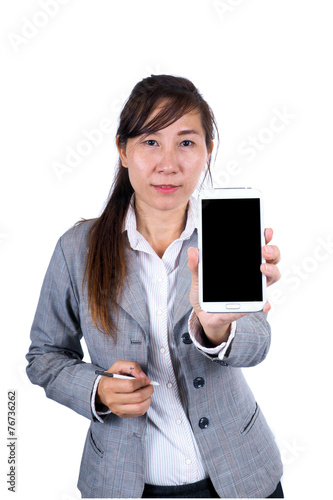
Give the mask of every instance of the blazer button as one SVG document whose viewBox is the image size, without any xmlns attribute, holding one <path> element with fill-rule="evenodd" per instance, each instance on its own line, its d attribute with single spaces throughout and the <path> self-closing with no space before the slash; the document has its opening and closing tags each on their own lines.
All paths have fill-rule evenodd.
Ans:
<svg viewBox="0 0 333 500">
<path fill-rule="evenodd" d="M 204 417 L 199 420 L 199 427 L 202 429 L 206 429 L 208 427 L 209 423 L 209 419 L 205 417 Z"/>
<path fill-rule="evenodd" d="M 187 332 L 183 334 L 182 333 L 181 339 L 182 337 L 182 342 L 185 344 L 191 344 L 192 342 L 192 341 L 188 332 Z"/>
<path fill-rule="evenodd" d="M 194 379 L 193 383 L 195 388 L 198 389 L 202 388 L 204 386 L 205 382 L 204 378 L 200 377 L 198 377 Z"/>
</svg>

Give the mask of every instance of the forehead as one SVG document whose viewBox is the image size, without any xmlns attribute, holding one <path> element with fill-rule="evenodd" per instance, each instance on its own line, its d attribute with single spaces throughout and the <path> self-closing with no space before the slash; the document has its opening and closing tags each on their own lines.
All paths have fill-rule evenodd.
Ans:
<svg viewBox="0 0 333 500">
<path fill-rule="evenodd" d="M 177 132 L 181 130 L 184 131 L 190 131 L 194 133 L 206 135 L 204 129 L 202 125 L 201 116 L 200 112 L 196 109 L 184 114 L 179 118 L 175 121 L 167 126 L 155 131 L 156 134 L 161 133 L 165 131 L 172 132 L 172 131 Z M 150 114 L 147 120 L 147 123 L 151 123 L 154 118 L 160 114 L 164 112 L 165 108 L 163 106 L 159 106 Z"/>
</svg>

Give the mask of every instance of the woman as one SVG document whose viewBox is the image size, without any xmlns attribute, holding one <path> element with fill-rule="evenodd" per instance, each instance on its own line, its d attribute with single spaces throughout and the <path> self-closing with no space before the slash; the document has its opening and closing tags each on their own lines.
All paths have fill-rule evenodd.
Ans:
<svg viewBox="0 0 333 500">
<path fill-rule="evenodd" d="M 109 200 L 100 218 L 80 222 L 59 239 L 45 278 L 32 330 L 27 371 L 31 381 L 44 387 L 47 396 L 71 408 L 91 420 L 83 454 L 78 485 L 83 497 L 105 498 L 124 497 L 223 497 L 234 498 L 283 496 L 280 482 L 282 468 L 278 448 L 261 411 L 243 377 L 240 367 L 257 365 L 266 357 L 270 342 L 270 330 L 265 313 L 271 308 L 267 303 L 263 312 L 251 314 L 209 314 L 202 311 L 198 304 L 196 204 L 192 195 L 203 172 L 209 170 L 216 126 L 212 111 L 192 83 L 184 78 L 161 75 L 146 78 L 135 86 L 121 113 L 117 136 L 119 163 Z M 263 254 L 269 264 L 261 267 L 270 285 L 279 279 L 277 246 L 265 245 Z M 95 374 L 100 369 L 116 374 L 134 376 L 130 381 Z M 92 362 L 84 363 L 80 340 L 84 336 Z M 266 230 L 266 244 L 272 239 L 272 230 Z M 160 382 L 158 388 L 150 384 L 152 380 Z"/>
</svg>

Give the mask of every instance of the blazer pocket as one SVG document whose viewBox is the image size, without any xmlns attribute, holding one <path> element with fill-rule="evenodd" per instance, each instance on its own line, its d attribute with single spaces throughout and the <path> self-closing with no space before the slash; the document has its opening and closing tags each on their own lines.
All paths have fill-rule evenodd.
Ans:
<svg viewBox="0 0 333 500">
<path fill-rule="evenodd" d="M 91 446 L 97 455 L 102 458 L 104 454 L 104 451 L 96 438 L 97 437 L 94 437 L 91 430 L 89 430 L 89 441 Z"/>
<path fill-rule="evenodd" d="M 256 402 L 255 405 L 251 410 L 244 421 L 244 422 L 239 432 L 243 435 L 247 434 L 254 424 L 259 414 L 260 410 L 260 408 Z"/>
</svg>

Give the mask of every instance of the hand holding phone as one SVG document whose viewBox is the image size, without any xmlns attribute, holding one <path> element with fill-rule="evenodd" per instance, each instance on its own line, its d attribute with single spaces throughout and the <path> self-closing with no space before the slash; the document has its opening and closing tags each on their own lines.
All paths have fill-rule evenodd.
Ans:
<svg viewBox="0 0 333 500">
<path fill-rule="evenodd" d="M 199 281 L 198 272 L 199 252 L 197 248 L 190 247 L 188 253 L 188 266 L 192 276 L 192 280 L 190 294 L 190 300 L 194 311 L 203 328 L 205 335 L 212 345 L 219 345 L 227 340 L 229 336 L 229 329 L 230 323 L 239 319 L 249 313 L 246 312 L 242 313 L 238 312 L 216 313 L 206 312 L 200 307 L 199 300 Z M 267 286 L 270 286 L 280 279 L 280 273 L 277 265 L 280 260 L 280 252 L 278 247 L 270 244 L 273 237 L 273 229 L 264 229 L 265 245 L 262 249 L 263 255 L 267 263 L 261 265 L 260 269 L 267 279 Z M 244 250 L 239 266 L 243 267 L 247 258 Z M 268 301 L 266 302 L 262 311 L 267 313 L 271 307 Z M 223 245 L 217 241 L 217 245 Z"/>
<path fill-rule="evenodd" d="M 263 262 L 262 249 L 265 243 L 263 224 L 263 205 L 261 193 L 257 190 L 249 188 L 237 188 L 233 189 L 215 189 L 205 190 L 200 194 L 199 205 L 199 303 L 202 311 L 226 313 L 235 312 L 241 313 L 258 311 L 262 310 L 266 302 L 266 277 L 261 271 L 260 267 Z"/>
</svg>

